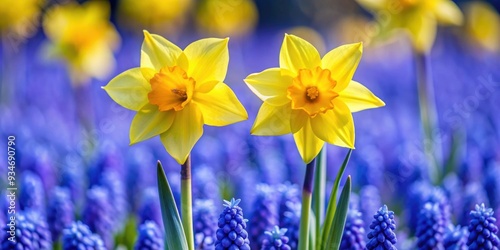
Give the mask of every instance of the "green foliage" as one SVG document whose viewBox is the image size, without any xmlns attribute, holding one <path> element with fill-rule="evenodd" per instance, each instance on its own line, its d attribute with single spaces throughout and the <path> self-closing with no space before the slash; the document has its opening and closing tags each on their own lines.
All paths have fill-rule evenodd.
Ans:
<svg viewBox="0 0 500 250">
<path fill-rule="evenodd" d="M 165 250 L 179 250 L 188 249 L 188 245 L 182 224 L 172 192 L 170 186 L 166 177 L 164 171 L 160 162 L 158 162 L 157 168 L 158 188 L 160 199 L 162 215 L 163 224 L 166 237 L 165 242 Z"/>
</svg>

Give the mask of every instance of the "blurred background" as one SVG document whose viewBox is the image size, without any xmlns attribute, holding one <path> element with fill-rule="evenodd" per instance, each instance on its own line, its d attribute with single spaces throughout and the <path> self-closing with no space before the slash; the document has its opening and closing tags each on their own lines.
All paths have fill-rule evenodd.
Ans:
<svg viewBox="0 0 500 250">
<path fill-rule="evenodd" d="M 302 183 L 305 168 L 291 136 L 267 137 L 250 136 L 249 131 L 261 103 L 242 81 L 248 74 L 279 66 L 279 50 L 285 33 L 295 34 L 311 42 L 322 55 L 341 44 L 364 41 L 364 55 L 353 79 L 364 84 L 386 103 L 385 107 L 355 114 L 356 146 L 346 172 L 352 176 L 355 196 L 352 206 L 362 211 L 365 225 L 383 203 L 396 212 L 400 250 L 412 244 L 415 198 L 438 187 L 450 204 L 454 224 L 468 225 L 468 212 L 477 203 L 484 203 L 500 212 L 500 17 L 500 1 L 455 1 L 464 15 L 464 25 L 438 28 L 434 46 L 429 55 L 430 76 L 433 83 L 439 121 L 433 141 L 424 141 L 420 122 L 415 65 L 412 48 L 405 34 L 397 35 L 384 42 L 375 42 L 382 27 L 369 12 L 352 0 L 132 0 L 88 1 L 0 0 L 1 67 L 0 72 L 0 133 L 2 144 L 10 134 L 16 137 L 17 180 L 19 209 L 36 208 L 48 214 L 58 186 L 69 190 L 75 219 L 82 220 L 96 233 L 100 234 L 108 248 L 117 245 L 132 247 L 137 225 L 150 216 L 158 216 L 157 206 L 155 163 L 161 159 L 178 198 L 180 168 L 164 149 L 158 137 L 129 147 L 128 131 L 134 112 L 119 106 L 100 88 L 120 72 L 139 65 L 143 29 L 159 34 L 183 48 L 191 42 L 204 37 L 231 37 L 229 44 L 230 61 L 226 81 L 250 113 L 247 121 L 221 128 L 205 126 L 205 133 L 192 151 L 194 196 L 198 199 L 212 200 L 217 212 L 222 210 L 222 199 L 244 197 L 241 206 L 251 216 L 256 204 L 268 190 L 254 191 L 259 182 L 275 187 L 275 193 Z M 434 184 L 429 180 L 427 159 L 424 152 L 424 143 L 431 143 L 441 150 L 442 177 Z M 328 192 L 347 150 L 328 145 Z M 108 215 L 84 215 L 99 197 L 99 187 L 107 190 L 104 200 L 113 205 Z M 7 161 L 0 160 L 0 186 L 6 186 Z M 92 225 L 104 220 L 100 216 L 111 216 L 109 230 Z M 49 222 L 55 242 L 59 235 Z M 0 150 L 0 159 L 7 159 L 6 150 Z M 32 201 L 39 192 L 38 203 Z M 38 181 L 44 188 L 35 188 Z"/>
</svg>

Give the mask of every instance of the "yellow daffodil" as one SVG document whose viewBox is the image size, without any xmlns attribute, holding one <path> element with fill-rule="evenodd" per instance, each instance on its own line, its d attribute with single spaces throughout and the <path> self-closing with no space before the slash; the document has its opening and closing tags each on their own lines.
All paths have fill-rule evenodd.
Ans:
<svg viewBox="0 0 500 250">
<path fill-rule="evenodd" d="M 48 10 L 44 18 L 43 23 L 44 32 L 52 43 L 49 46 L 49 55 L 64 59 L 68 64 L 73 84 L 80 84 L 88 82 L 88 78 L 93 77 L 101 79 L 109 75 L 114 68 L 115 62 L 113 52 L 117 47 L 120 40 L 119 35 L 112 24 L 109 20 L 109 4 L 103 1 L 90 1 L 80 5 L 72 2 L 64 5 L 58 5 Z"/>
<path fill-rule="evenodd" d="M 34 32 L 38 26 L 39 22 L 39 15 L 42 7 L 45 1 L 43 0 L 25 0 L 21 1 L 17 0 L 0 0 L 0 35 L 13 35 L 17 36 L 21 38 L 26 38 Z"/>
<path fill-rule="evenodd" d="M 362 43 L 344 45 L 330 51 L 322 59 L 315 47 L 306 41 L 293 35 L 285 35 L 280 54 L 280 67 L 267 69 L 259 73 L 249 75 L 245 80 L 249 88 L 264 102 L 259 111 L 251 132 L 255 135 L 280 135 L 292 133 L 301 156 L 306 163 L 312 161 L 320 151 L 325 142 L 343 147 L 354 148 L 355 133 L 352 113 L 366 109 L 380 107 L 386 104 L 361 84 L 351 80 L 362 55 Z"/>
<path fill-rule="evenodd" d="M 203 125 L 218 126 L 223 126 L 248 119 L 246 111 L 230 88 L 223 82 L 226 75 L 229 59 L 227 43 L 229 39 L 219 39 L 211 38 L 199 40 L 192 43 L 183 50 L 162 37 L 144 31 L 145 38 L 142 46 L 140 67 L 127 70 L 110 81 L 107 86 L 103 87 L 114 101 L 126 108 L 137 111 L 130 128 L 130 141 L 132 145 L 160 134 L 160 138 L 168 153 L 181 165 L 185 162 L 191 150 L 203 133 Z"/>
<path fill-rule="evenodd" d="M 357 0 L 361 5 L 372 12 L 378 20 L 380 30 L 382 35 L 384 35 L 397 29 L 402 29 L 407 31 L 416 50 L 421 53 L 429 51 L 433 44 L 435 39 L 437 27 L 437 23 L 445 25 L 460 25 L 463 21 L 463 17 L 460 10 L 453 1 L 449 0 Z"/>
<path fill-rule="evenodd" d="M 135 0 L 121 0 L 119 4 L 120 21 L 126 24 L 126 26 L 131 26 L 136 28 L 140 28 L 139 31 L 145 28 L 149 29 L 152 32 L 164 32 L 173 33 L 173 31 L 177 31 L 179 27 L 181 27 L 188 15 L 186 15 L 190 9 L 192 4 L 192 0 L 143 0 L 139 1 Z"/>
<path fill-rule="evenodd" d="M 485 2 L 479 1 L 471 2 L 465 6 L 466 25 L 465 26 L 467 33 L 472 40 L 490 51 L 500 51 L 500 17 L 498 13 L 493 6 Z"/>
<path fill-rule="evenodd" d="M 204 0 L 199 1 L 196 13 L 196 21 L 201 32 L 222 36 L 242 36 L 252 31 L 256 24 L 258 19 L 258 13 L 257 8 L 252 0 L 240 0 L 236 1 L 232 0 Z"/>
</svg>

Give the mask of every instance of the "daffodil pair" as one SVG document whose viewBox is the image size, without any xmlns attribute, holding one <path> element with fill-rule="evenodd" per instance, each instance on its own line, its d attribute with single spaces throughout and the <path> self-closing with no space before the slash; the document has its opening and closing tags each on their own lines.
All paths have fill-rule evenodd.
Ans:
<svg viewBox="0 0 500 250">
<path fill-rule="evenodd" d="M 165 223 L 167 232 L 184 232 L 180 245 L 186 244 L 190 250 L 194 248 L 191 205 L 192 203 L 189 153 L 202 134 L 204 125 L 222 126 L 248 119 L 246 111 L 230 88 L 223 82 L 226 74 L 229 60 L 228 39 L 218 39 L 212 38 L 195 41 L 183 50 L 160 36 L 151 34 L 146 31 L 141 51 L 140 67 L 127 70 L 114 78 L 104 88 L 113 100 L 126 108 L 137 111 L 130 128 L 130 138 L 131 144 L 151 138 L 158 135 L 169 154 L 182 166 L 181 177 L 182 230 L 167 219 Z M 351 112 L 382 106 L 385 104 L 365 87 L 352 79 L 362 54 L 362 44 L 345 45 L 331 51 L 321 58 L 317 50 L 307 41 L 292 35 L 286 35 L 280 54 L 280 68 L 272 68 L 257 74 L 252 74 L 245 80 L 252 91 L 264 101 L 251 132 L 256 135 L 279 135 L 293 133 L 300 154 L 308 166 L 307 183 L 311 184 L 313 168 L 310 162 L 317 156 L 325 142 L 349 148 L 354 148 L 354 124 Z M 305 196 L 310 208 L 311 187 Z M 304 224 L 308 225 L 309 216 L 304 216 Z M 307 233 L 309 227 L 302 227 L 301 232 Z"/>
<path fill-rule="evenodd" d="M 157 35 L 153 35 L 145 31 L 145 38 L 142 46 L 140 67 L 127 70 L 110 81 L 104 88 L 116 102 L 126 108 L 137 111 L 130 128 L 130 138 L 131 144 L 159 135 L 167 151 L 181 164 L 185 162 L 191 150 L 202 134 L 204 124 L 215 126 L 223 126 L 247 119 L 247 113 L 231 89 L 223 82 L 226 74 L 229 58 L 227 46 L 228 39 L 203 39 L 190 44 L 183 50 L 167 40 Z M 317 50 L 307 41 L 292 35 L 286 35 L 280 53 L 280 68 L 272 68 L 256 74 L 249 75 L 245 80 L 251 90 L 264 101 L 252 129 L 252 135 L 274 135 L 293 134 L 300 154 L 307 164 L 319 153 L 325 142 L 348 148 L 354 148 L 354 126 L 352 112 L 383 106 L 383 102 L 365 87 L 352 79 L 362 54 L 362 43 L 341 46 L 331 51 L 321 58 Z"/>
</svg>

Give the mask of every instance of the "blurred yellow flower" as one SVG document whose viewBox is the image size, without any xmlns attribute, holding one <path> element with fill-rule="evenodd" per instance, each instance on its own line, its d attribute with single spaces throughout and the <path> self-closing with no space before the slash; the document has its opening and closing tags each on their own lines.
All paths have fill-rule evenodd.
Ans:
<svg viewBox="0 0 500 250">
<path fill-rule="evenodd" d="M 400 29 L 407 31 L 416 50 L 421 53 L 429 51 L 434 43 L 438 23 L 445 25 L 460 25 L 463 21 L 463 17 L 460 10 L 453 1 L 449 0 L 357 0 L 361 5 L 373 13 L 377 19 L 380 30 L 380 35 L 383 36 L 395 30 Z"/>
<path fill-rule="evenodd" d="M 21 1 L 17 0 L 0 0 L 0 33 L 2 36 L 8 33 L 12 32 L 11 36 L 12 35 L 18 36 L 22 38 L 26 38 L 34 32 L 38 26 L 39 20 L 38 18 L 42 7 L 45 1 L 43 0 L 25 0 Z"/>
<path fill-rule="evenodd" d="M 492 6 L 485 2 L 479 1 L 475 1 L 477 2 L 472 2 L 466 5 L 465 9 L 466 23 L 465 27 L 467 32 L 472 39 L 483 47 L 491 51 L 498 51 L 500 48 L 500 17 L 496 10 Z"/>
<path fill-rule="evenodd" d="M 306 163 L 312 161 L 320 151 L 325 142 L 343 147 L 354 148 L 355 134 L 352 113 L 366 109 L 384 106 L 385 104 L 369 90 L 361 84 L 351 80 L 354 74 L 362 55 L 362 43 L 344 45 L 330 51 L 322 59 L 315 47 L 306 41 L 294 35 L 285 35 L 280 54 L 280 67 L 267 69 L 259 73 L 249 75 L 245 80 L 249 88 L 264 102 L 259 111 L 251 132 L 255 135 L 280 135 L 292 133 L 301 156 Z"/>
<path fill-rule="evenodd" d="M 132 122 L 130 130 L 130 140 L 132 144 L 160 135 L 160 138 L 168 153 L 180 164 L 184 163 L 193 147 L 203 133 L 203 125 L 218 126 L 224 126 L 244 120 L 248 118 L 246 111 L 230 88 L 223 81 L 226 75 L 229 60 L 228 47 L 228 38 L 224 39 L 209 38 L 196 41 L 190 44 L 183 50 L 162 37 L 144 31 L 145 38 L 142 46 L 140 67 L 128 70 L 115 77 L 104 88 L 113 100 L 122 106 L 137 112 Z"/>
<path fill-rule="evenodd" d="M 232 0 L 203 0 L 199 2 L 196 13 L 196 21 L 201 32 L 221 36 L 239 36 L 244 35 L 252 31 L 256 24 L 258 19 L 258 13 L 257 8 L 252 0 L 240 0 L 236 1 Z"/>
<path fill-rule="evenodd" d="M 177 30 L 185 20 L 192 4 L 192 0 L 143 0 L 139 1 L 135 0 L 123 0 L 119 2 L 119 11 L 121 16 L 120 21 L 126 23 L 126 25 L 138 28 L 141 30 L 146 28 L 153 32 L 159 32 L 163 33 Z"/>
<path fill-rule="evenodd" d="M 56 6 L 48 10 L 43 20 L 43 25 L 44 31 L 50 41 L 49 48 L 49 55 L 55 57 L 64 59 L 68 63 L 73 84 L 79 84 L 86 83 L 91 76 L 100 79 L 107 77 L 114 70 L 115 60 L 113 54 L 113 50 L 117 49 L 120 41 L 119 35 L 112 24 L 109 20 L 109 15 L 110 8 L 108 3 L 103 1 L 90 1 L 80 5 L 76 3 L 71 3 Z"/>
</svg>

